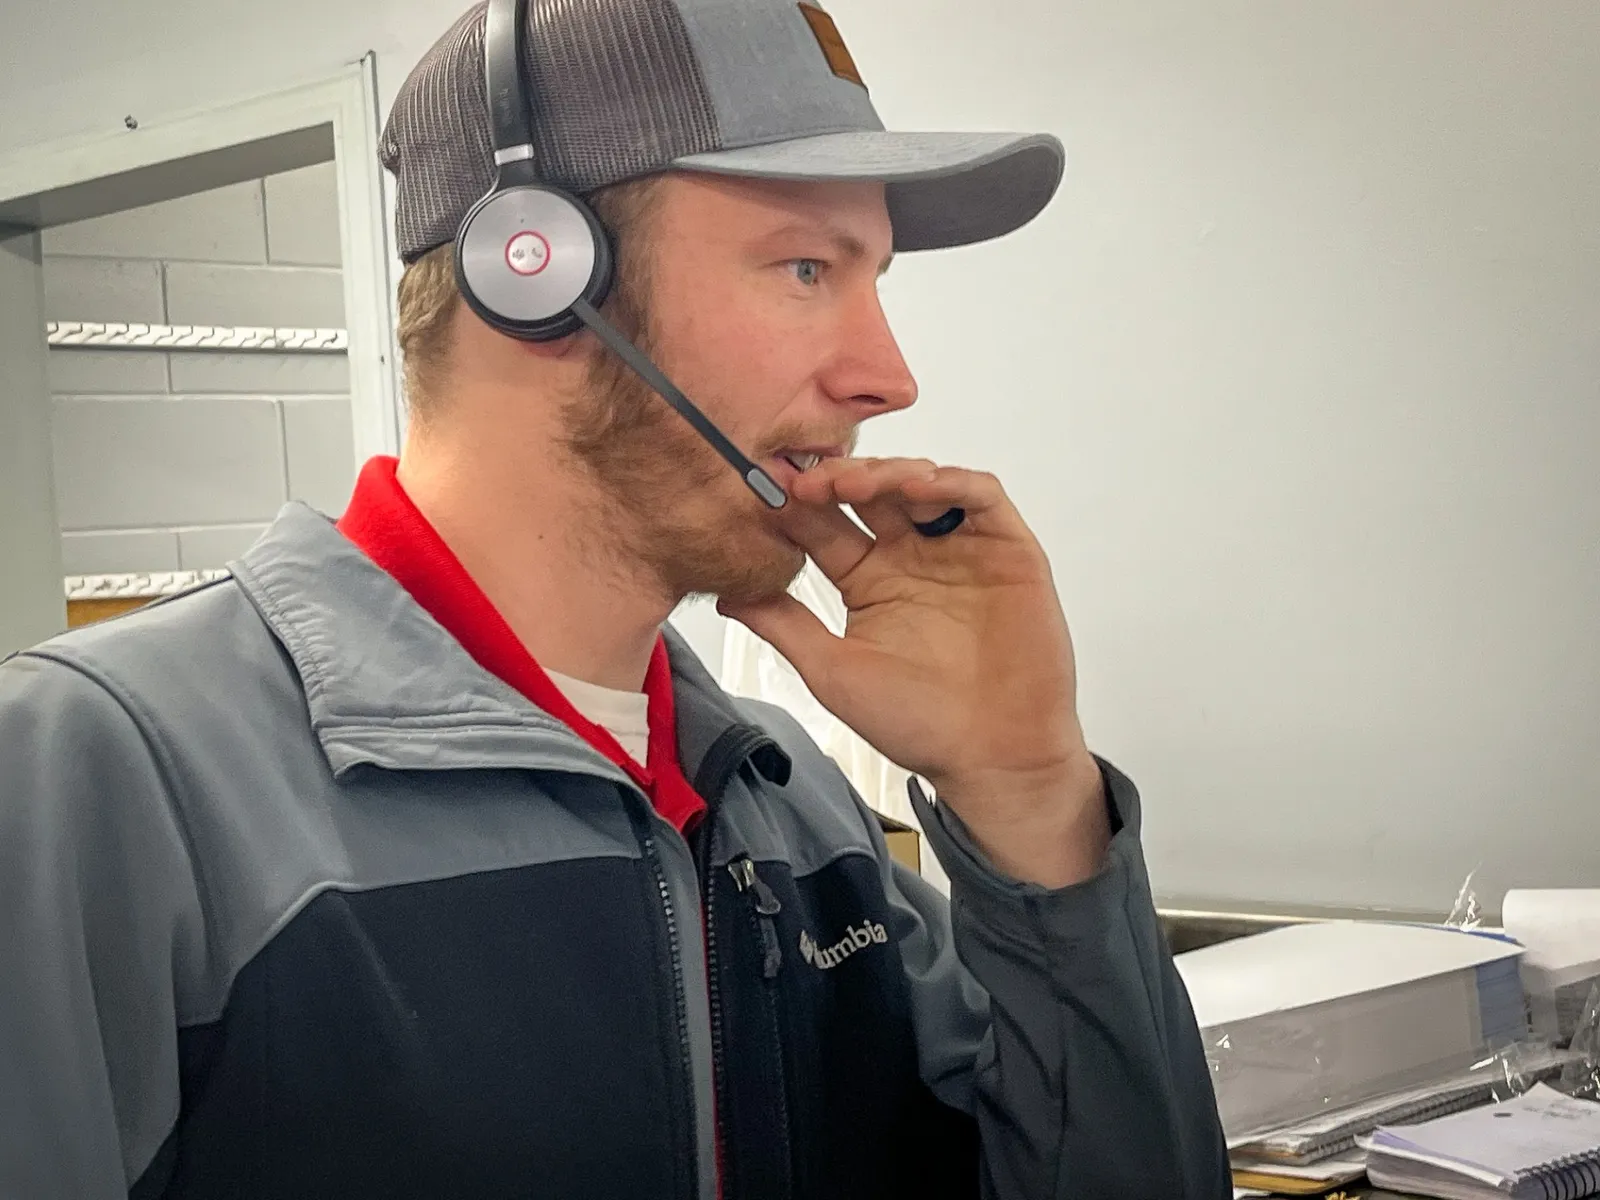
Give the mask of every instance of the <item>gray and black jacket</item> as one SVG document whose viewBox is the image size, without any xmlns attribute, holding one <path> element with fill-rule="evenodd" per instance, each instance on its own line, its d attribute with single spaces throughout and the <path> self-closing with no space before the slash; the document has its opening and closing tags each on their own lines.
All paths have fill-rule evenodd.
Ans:
<svg viewBox="0 0 1600 1200">
<path fill-rule="evenodd" d="M 671 644 L 682 766 L 712 811 L 690 842 L 661 819 L 624 772 L 476 663 L 395 583 L 319 514 L 292 504 L 226 579 L 111 621 L 70 632 L 0 664 L 0 1196 L 10 1200 L 410 1198 L 713 1199 L 747 1200 L 1107 1197 L 1156 1200 L 1229 1197 L 1227 1164 L 1201 1040 L 1152 910 L 1133 784 L 1105 764 L 1117 831 L 1105 871 L 1081 885 L 1050 891 L 999 877 L 948 812 L 917 797 L 922 824 L 952 882 L 952 902 L 889 858 L 880 827 L 838 769 L 782 710 L 725 695 L 681 642 Z"/>
</svg>

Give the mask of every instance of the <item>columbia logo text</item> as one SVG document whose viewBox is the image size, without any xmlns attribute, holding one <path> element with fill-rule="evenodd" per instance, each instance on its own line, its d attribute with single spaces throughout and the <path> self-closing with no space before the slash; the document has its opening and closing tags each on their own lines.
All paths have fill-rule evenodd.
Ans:
<svg viewBox="0 0 1600 1200">
<path fill-rule="evenodd" d="M 835 944 L 825 947 L 818 944 L 806 930 L 800 933 L 800 948 L 805 961 L 820 969 L 829 969 L 836 966 L 856 951 L 887 942 L 887 934 L 883 924 L 866 921 L 861 927 L 847 926 L 845 937 Z"/>
</svg>

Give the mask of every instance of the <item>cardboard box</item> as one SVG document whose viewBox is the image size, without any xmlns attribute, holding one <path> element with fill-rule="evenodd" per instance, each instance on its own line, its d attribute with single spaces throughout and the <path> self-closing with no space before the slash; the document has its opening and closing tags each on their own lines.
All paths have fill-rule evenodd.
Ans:
<svg viewBox="0 0 1600 1200">
<path fill-rule="evenodd" d="M 888 848 L 893 858 L 917 874 L 921 875 L 920 832 L 914 828 L 884 814 L 874 812 L 883 831 Z"/>
</svg>

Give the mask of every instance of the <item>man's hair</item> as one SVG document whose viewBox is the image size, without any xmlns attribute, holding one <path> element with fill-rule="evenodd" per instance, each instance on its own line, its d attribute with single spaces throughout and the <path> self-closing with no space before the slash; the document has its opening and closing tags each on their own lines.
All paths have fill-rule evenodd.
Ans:
<svg viewBox="0 0 1600 1200">
<path fill-rule="evenodd" d="M 406 396 L 412 419 L 425 420 L 438 413 L 447 389 L 454 342 L 454 323 L 464 304 L 456 284 L 454 243 L 446 243 L 427 252 L 405 268 L 397 289 L 397 336 L 402 359 Z M 644 227 L 650 214 L 657 176 L 626 181 L 597 191 L 587 199 L 618 249 L 612 294 L 631 315 L 642 317 L 649 261 Z"/>
</svg>

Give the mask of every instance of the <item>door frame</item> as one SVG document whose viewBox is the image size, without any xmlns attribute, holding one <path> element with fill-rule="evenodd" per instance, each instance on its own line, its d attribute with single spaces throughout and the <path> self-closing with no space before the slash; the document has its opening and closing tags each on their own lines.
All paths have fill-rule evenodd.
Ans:
<svg viewBox="0 0 1600 1200">
<path fill-rule="evenodd" d="M 308 133 L 330 128 L 337 181 L 353 436 L 357 466 L 374 454 L 398 454 L 403 426 L 398 379 L 393 303 L 393 262 L 382 169 L 378 156 L 380 119 L 374 55 L 370 52 L 329 77 L 236 103 L 140 121 L 119 132 L 56 140 L 0 155 L 0 207 L 38 197 L 71 195 L 111 176 L 148 181 L 165 168 L 176 173 L 187 162 L 211 162 L 214 170 L 232 171 L 239 181 L 268 171 L 249 171 L 251 157 L 270 162 L 275 144 L 304 156 Z M 128 204 L 106 206 L 106 211 L 151 202 L 142 198 Z M 236 180 L 219 177 L 193 192 Z"/>
</svg>

